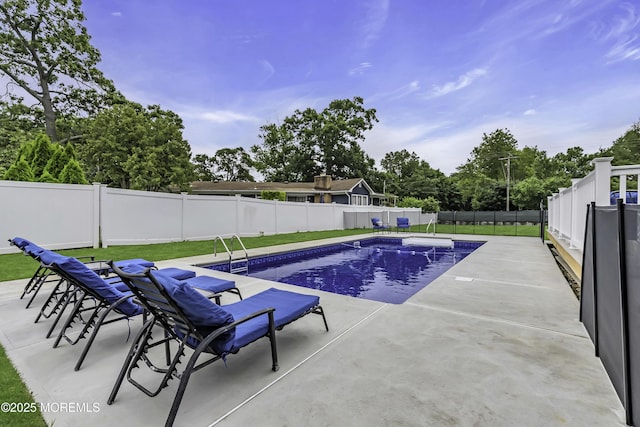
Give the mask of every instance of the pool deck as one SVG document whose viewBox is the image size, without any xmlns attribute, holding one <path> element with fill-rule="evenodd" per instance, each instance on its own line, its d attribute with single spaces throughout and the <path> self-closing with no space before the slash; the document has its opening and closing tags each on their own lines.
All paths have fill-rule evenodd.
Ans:
<svg viewBox="0 0 640 427">
<path fill-rule="evenodd" d="M 159 267 L 175 266 L 218 277 L 233 277 L 245 297 L 273 286 L 320 296 L 331 330 L 326 333 L 319 316 L 307 315 L 277 333 L 280 370 L 272 373 L 268 340 L 261 339 L 227 358 L 227 366 L 219 362 L 196 373 L 191 379 L 177 417 L 176 426 L 602 426 L 625 426 L 624 410 L 599 359 L 594 356 L 594 348 L 578 318 L 579 304 L 545 244 L 539 238 L 455 235 L 457 240 L 484 240 L 488 242 L 401 305 L 388 304 L 223 273 L 190 266 L 213 261 L 213 255 L 159 262 Z M 103 327 L 80 372 L 72 369 L 82 348 L 64 343 L 53 350 L 53 339 L 44 339 L 50 320 L 33 323 L 38 309 L 24 309 L 26 301 L 18 299 L 26 280 L 0 283 L 0 341 L 39 404 L 50 404 L 52 409 L 43 414 L 48 423 L 57 426 L 122 426 L 163 425 L 178 385 L 174 380 L 157 397 L 149 398 L 125 381 L 113 406 L 105 403 L 129 345 L 126 321 Z M 319 244 L 313 242 L 286 246 L 290 250 Z M 140 326 L 139 318 L 130 323 L 132 336 Z M 67 403 L 86 405 L 69 410 L 59 409 Z M 273 248 L 249 251 L 254 255 L 274 252 Z M 223 304 L 237 300 L 234 296 L 224 294 Z M 351 237 L 328 242 L 355 240 Z"/>
</svg>

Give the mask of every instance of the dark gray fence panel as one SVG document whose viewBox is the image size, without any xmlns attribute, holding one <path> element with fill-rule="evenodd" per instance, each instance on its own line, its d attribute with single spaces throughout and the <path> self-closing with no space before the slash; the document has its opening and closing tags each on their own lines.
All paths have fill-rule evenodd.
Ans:
<svg viewBox="0 0 640 427">
<path fill-rule="evenodd" d="M 640 205 L 625 205 L 624 220 L 625 232 L 626 274 L 628 314 L 629 349 L 629 361 L 630 365 L 629 374 L 632 392 L 630 401 L 627 407 L 628 411 L 631 406 L 633 417 L 633 425 L 640 425 Z"/>
<path fill-rule="evenodd" d="M 475 216 L 476 212 L 460 211 L 461 212 L 456 212 L 456 216 L 455 218 L 457 222 L 462 223 L 471 223 L 475 222 Z"/>
<path fill-rule="evenodd" d="M 518 211 L 499 211 L 497 212 L 496 213 L 496 221 L 501 223 L 510 222 L 508 223 L 513 223 L 518 221 Z"/>
<path fill-rule="evenodd" d="M 587 214 L 585 235 L 583 252 L 582 273 L 580 295 L 581 299 L 580 304 L 580 317 L 595 346 L 597 337 L 596 332 L 595 306 L 594 293 L 595 292 L 593 256 L 593 216 L 590 208 Z"/>
<path fill-rule="evenodd" d="M 496 212 L 492 211 L 482 212 L 484 211 L 477 211 L 479 212 L 475 212 L 475 220 L 474 222 L 482 224 L 485 223 L 489 223 L 493 224 L 495 222 Z"/>
<path fill-rule="evenodd" d="M 454 216 L 455 212 L 451 211 L 441 211 L 437 213 L 437 219 L 438 223 L 450 223 L 454 221 Z"/>
<path fill-rule="evenodd" d="M 618 263 L 618 213 L 616 207 L 596 207 L 594 218 L 596 222 L 596 241 L 595 248 L 596 276 L 596 296 L 597 300 L 596 313 L 598 324 L 598 341 L 597 345 L 602 362 L 620 399 L 624 402 L 624 389 L 622 359 L 622 341 L 621 336 L 622 332 L 620 298 L 620 277 Z"/>
<path fill-rule="evenodd" d="M 455 221 L 459 223 L 493 223 L 497 222 L 518 223 L 531 223 L 535 224 L 540 223 L 540 210 L 525 210 L 523 211 L 439 211 L 437 217 L 439 223 L 452 223 Z"/>
</svg>

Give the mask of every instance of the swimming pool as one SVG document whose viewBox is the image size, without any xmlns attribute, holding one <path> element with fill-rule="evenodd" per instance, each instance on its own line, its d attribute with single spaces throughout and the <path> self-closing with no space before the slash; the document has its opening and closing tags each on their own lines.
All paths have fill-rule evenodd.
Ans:
<svg viewBox="0 0 640 427">
<path fill-rule="evenodd" d="M 406 239 L 403 245 L 403 239 L 378 237 L 339 244 L 318 247 L 297 251 L 249 259 L 249 276 L 284 283 L 377 301 L 399 304 L 405 301 L 483 244 L 484 242 L 453 241 L 453 248 L 424 245 Z M 228 271 L 228 264 L 219 264 L 208 267 L 220 271 Z"/>
</svg>

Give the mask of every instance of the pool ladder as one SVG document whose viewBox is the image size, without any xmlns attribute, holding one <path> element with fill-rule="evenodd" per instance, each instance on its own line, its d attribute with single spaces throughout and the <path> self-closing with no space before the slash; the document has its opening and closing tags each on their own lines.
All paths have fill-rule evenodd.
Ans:
<svg viewBox="0 0 640 427">
<path fill-rule="evenodd" d="M 231 250 L 227 245 L 223 236 L 217 236 L 214 241 L 214 256 L 217 256 L 217 244 L 220 240 L 228 256 L 229 262 L 229 272 L 233 274 L 243 274 L 248 275 L 249 260 L 247 250 L 241 239 L 237 234 L 230 235 L 230 244 Z M 244 254 L 242 258 L 233 258 L 234 250 L 234 241 L 237 240 L 241 247 Z"/>
</svg>

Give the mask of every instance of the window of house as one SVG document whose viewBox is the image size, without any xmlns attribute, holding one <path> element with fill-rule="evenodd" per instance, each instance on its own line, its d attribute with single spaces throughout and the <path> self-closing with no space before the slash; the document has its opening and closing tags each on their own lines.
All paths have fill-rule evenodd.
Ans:
<svg viewBox="0 0 640 427">
<path fill-rule="evenodd" d="M 351 196 L 351 203 L 352 205 L 356 205 L 365 206 L 369 204 L 368 200 L 368 196 L 364 195 L 358 195 L 354 194 L 352 195 Z"/>
<path fill-rule="evenodd" d="M 307 201 L 307 197 L 305 196 L 287 196 L 287 201 L 292 202 L 305 202 Z"/>
</svg>

